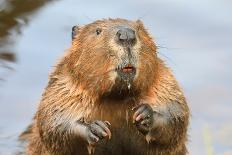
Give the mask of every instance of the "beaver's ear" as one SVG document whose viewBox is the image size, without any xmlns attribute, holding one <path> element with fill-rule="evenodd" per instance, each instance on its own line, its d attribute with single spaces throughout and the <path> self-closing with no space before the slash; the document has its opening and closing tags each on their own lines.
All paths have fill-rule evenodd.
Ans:
<svg viewBox="0 0 232 155">
<path fill-rule="evenodd" d="M 79 27 L 79 26 L 73 26 L 72 29 L 72 39 L 73 41 L 78 33 Z"/>
<path fill-rule="evenodd" d="M 143 22 L 139 19 L 137 20 L 136 21 L 137 24 L 142 24 L 143 26 Z"/>
<path fill-rule="evenodd" d="M 135 21 L 137 22 L 136 23 L 138 27 L 138 29 L 143 29 L 144 27 L 143 22 L 139 19 Z"/>
</svg>

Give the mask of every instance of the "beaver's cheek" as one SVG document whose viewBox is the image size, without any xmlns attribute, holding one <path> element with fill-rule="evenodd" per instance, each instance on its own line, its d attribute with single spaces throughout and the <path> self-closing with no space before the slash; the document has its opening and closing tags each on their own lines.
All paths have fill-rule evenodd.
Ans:
<svg viewBox="0 0 232 155">
<path fill-rule="evenodd" d="M 109 72 L 109 80 L 113 82 L 114 83 L 116 79 L 117 75 L 117 72 L 113 71 L 111 72 Z"/>
</svg>

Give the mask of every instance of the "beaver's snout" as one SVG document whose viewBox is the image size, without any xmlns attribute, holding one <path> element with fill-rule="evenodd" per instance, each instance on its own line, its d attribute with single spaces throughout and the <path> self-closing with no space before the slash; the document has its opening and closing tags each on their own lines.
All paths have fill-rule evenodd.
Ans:
<svg viewBox="0 0 232 155">
<path fill-rule="evenodd" d="M 118 73 L 118 78 L 124 81 L 128 81 L 128 80 L 132 82 L 136 74 L 136 70 L 138 53 L 138 47 L 136 47 L 136 44 L 138 40 L 138 38 L 136 38 L 136 33 L 135 29 L 134 29 L 128 25 L 118 25 L 114 27 L 115 32 L 114 30 L 113 32 L 115 33 L 114 43 L 116 43 L 116 45 L 112 46 L 119 57 L 118 62 L 116 69 L 117 75 Z"/>
<path fill-rule="evenodd" d="M 136 42 L 136 38 L 135 31 L 131 28 L 124 26 L 120 26 L 119 29 L 116 34 L 116 39 L 117 43 L 123 46 L 134 45 Z"/>
</svg>

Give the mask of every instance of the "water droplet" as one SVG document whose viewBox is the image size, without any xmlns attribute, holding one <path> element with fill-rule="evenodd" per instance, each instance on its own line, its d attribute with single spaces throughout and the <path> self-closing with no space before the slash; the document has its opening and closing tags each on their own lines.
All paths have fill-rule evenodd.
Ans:
<svg viewBox="0 0 232 155">
<path fill-rule="evenodd" d="M 131 87 L 131 84 L 129 82 L 128 84 L 128 89 L 132 88 Z"/>
<path fill-rule="evenodd" d="M 90 145 L 87 146 L 88 153 L 89 155 L 93 155 L 95 150 L 94 146 Z"/>
</svg>

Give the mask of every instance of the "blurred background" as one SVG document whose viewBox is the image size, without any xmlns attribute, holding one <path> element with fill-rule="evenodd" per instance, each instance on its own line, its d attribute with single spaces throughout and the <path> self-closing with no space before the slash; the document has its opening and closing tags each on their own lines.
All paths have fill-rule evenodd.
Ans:
<svg viewBox="0 0 232 155">
<path fill-rule="evenodd" d="M 38 105 L 42 92 L 48 81 L 48 75 L 56 61 L 63 55 L 64 50 L 70 47 L 71 43 L 71 27 L 74 25 L 85 25 L 98 19 L 107 18 L 124 18 L 132 20 L 141 19 L 159 47 L 158 52 L 160 57 L 165 60 L 167 65 L 171 67 L 176 77 L 184 91 L 191 109 L 191 123 L 189 129 L 189 138 L 188 147 L 190 155 L 232 155 L 232 75 L 232 1 L 228 0 L 142 0 L 114 0 L 116 1 L 102 0 L 95 1 L 87 0 L 0 0 L 0 155 L 10 155 L 15 154 L 19 150 L 21 145 L 17 141 L 17 137 L 27 126 L 30 123 Z"/>
</svg>

